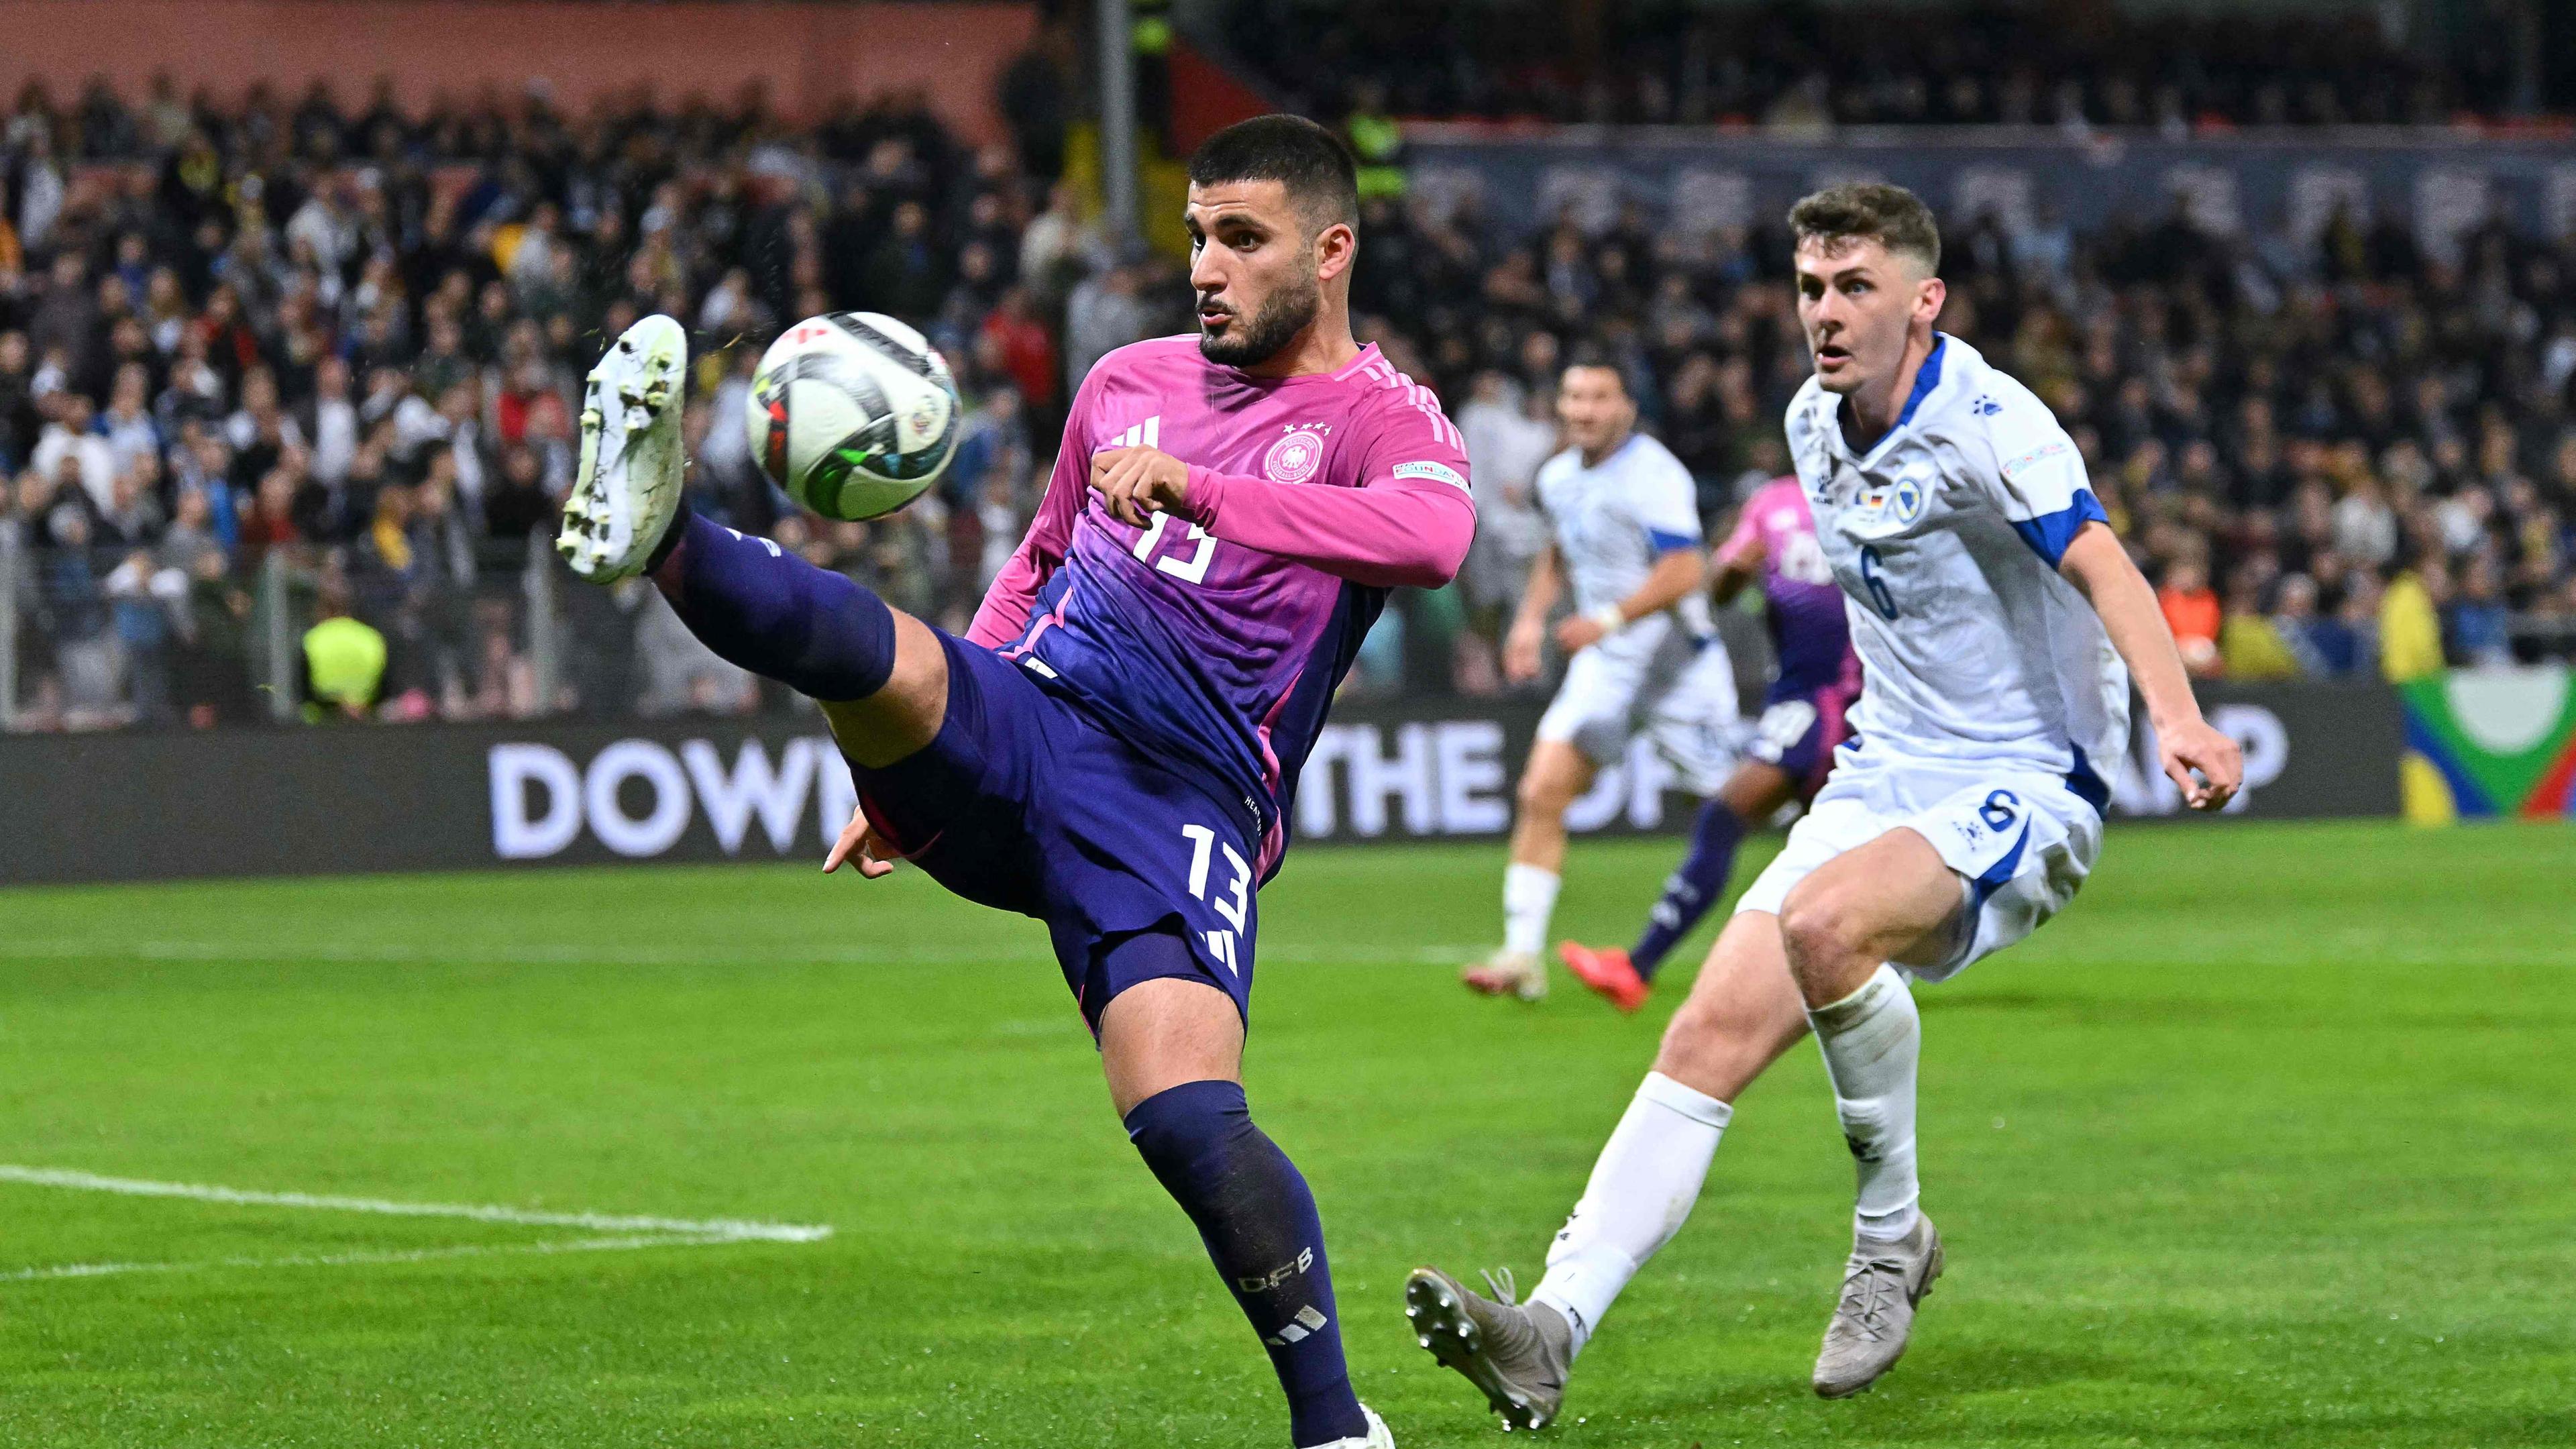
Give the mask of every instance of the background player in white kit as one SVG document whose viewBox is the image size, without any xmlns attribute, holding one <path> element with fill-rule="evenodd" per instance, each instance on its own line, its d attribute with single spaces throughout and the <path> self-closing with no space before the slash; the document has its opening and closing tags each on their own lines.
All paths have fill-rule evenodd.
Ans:
<svg viewBox="0 0 2576 1449">
<path fill-rule="evenodd" d="M 2203 721 L 2154 598 L 2091 495 L 2075 447 L 2042 403 L 1963 343 L 1933 331 L 1944 296 L 1931 213 L 1901 187 L 1857 183 L 1813 194 L 1793 209 L 1798 310 L 1817 368 L 1786 420 L 1796 468 L 1850 616 L 1866 677 L 1851 744 L 1781 854 L 1741 898 L 1548 1257 L 1548 1272 L 1527 1305 L 1487 1301 L 1428 1267 L 1407 1280 L 1407 1311 L 1425 1347 L 1475 1382 L 1510 1422 L 1534 1427 L 1556 1415 L 1570 1364 L 1626 1282 L 1679 1228 L 1696 1199 L 1738 1092 L 1810 1029 L 1817 1034 L 1858 1175 L 1854 1249 L 1812 1380 L 1817 1393 L 1836 1398 L 1869 1387 L 1905 1351 L 1916 1306 L 1942 1268 L 1940 1238 L 1918 1207 L 1914 1124 L 1920 1025 L 1907 980 L 1939 980 L 2025 936 L 2070 901 L 2100 849 L 2105 788 L 2095 768 L 2124 744 L 2132 675 L 2152 717 L 2163 767 L 2195 809 L 2222 806 L 2242 778 L 2238 747 Z"/>
<path fill-rule="evenodd" d="M 1518 807 L 1505 881 L 1503 946 L 1462 976 L 1475 991 L 1535 1000 L 1545 994 L 1548 976 L 1540 958 L 1559 887 L 1568 807 L 1590 787 L 1599 769 L 1621 763 L 1635 737 L 1648 737 L 1684 787 L 1704 797 L 1717 793 L 1733 766 L 1739 710 L 1731 663 L 1712 626 L 1702 589 L 1707 564 L 1692 475 L 1662 443 L 1635 430 L 1637 411 L 1619 371 L 1602 359 L 1578 355 L 1559 378 L 1558 409 L 1569 446 L 1540 467 L 1535 487 L 1553 536 L 1536 560 L 1503 653 L 1506 679 L 1522 684 L 1539 676 L 1545 623 L 1561 592 L 1570 587 L 1575 612 L 1556 628 L 1557 643 L 1571 656 L 1558 693 L 1542 718 L 1518 788 Z"/>
</svg>

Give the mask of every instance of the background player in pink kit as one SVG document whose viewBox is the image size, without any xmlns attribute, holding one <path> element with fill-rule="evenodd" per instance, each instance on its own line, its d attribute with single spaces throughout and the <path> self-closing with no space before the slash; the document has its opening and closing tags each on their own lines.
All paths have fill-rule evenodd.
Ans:
<svg viewBox="0 0 2576 1449">
<path fill-rule="evenodd" d="M 1239 1074 L 1258 928 L 1255 888 L 1279 867 L 1297 776 L 1339 682 L 1392 585 L 1443 585 L 1462 563 L 1475 527 L 1463 445 L 1433 399 L 1350 334 L 1348 301 L 1357 209 L 1351 157 L 1324 129 L 1292 117 L 1269 115 L 1219 131 L 1191 158 L 1188 212 L 1200 332 L 1128 346 L 1100 360 L 1079 389 L 1041 512 L 962 640 L 896 611 L 858 584 L 682 511 L 596 578 L 647 571 L 694 633 L 722 656 L 822 701 L 863 803 L 825 868 L 853 858 L 870 878 L 906 857 L 959 896 L 1045 920 L 1062 971 L 1098 1041 L 1111 1096 L 1141 1156 L 1198 1227 L 1210 1256 L 1268 1350 L 1289 1403 L 1292 1443 L 1385 1449 L 1389 1431 L 1352 1393 L 1317 1208 L 1294 1164 L 1251 1122 Z M 623 461 L 651 445 L 631 424 L 623 438 L 602 437 L 571 511 L 593 510 L 603 489 L 640 511 L 660 496 Z M 625 341 L 592 377 L 595 395 L 614 384 Z M 647 429 L 677 418 L 676 389 Z"/>
<path fill-rule="evenodd" d="M 1850 735 L 1845 713 L 1861 688 L 1860 664 L 1851 644 L 1844 602 L 1816 536 L 1812 514 L 1795 476 L 1769 481 L 1747 501 L 1730 536 L 1717 552 L 1710 591 L 1722 605 L 1758 576 L 1776 665 L 1761 715 L 1744 757 L 1719 793 L 1701 806 L 1685 858 L 1670 877 L 1635 945 L 1626 951 L 1563 942 L 1559 953 L 1572 974 L 1624 1012 L 1638 1009 L 1668 952 L 1696 926 L 1722 895 L 1742 836 L 1771 818 L 1789 800 L 1811 798 L 1831 769 L 1834 749 Z"/>
</svg>

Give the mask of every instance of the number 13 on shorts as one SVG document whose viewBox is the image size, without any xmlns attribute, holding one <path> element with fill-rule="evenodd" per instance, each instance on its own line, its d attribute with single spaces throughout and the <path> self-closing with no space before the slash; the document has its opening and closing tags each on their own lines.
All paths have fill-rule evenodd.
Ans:
<svg viewBox="0 0 2576 1449">
<path fill-rule="evenodd" d="M 1194 898 L 1208 903 L 1228 925 L 1203 932 L 1210 953 L 1236 975 L 1241 975 L 1237 945 L 1238 935 L 1248 935 L 1251 910 L 1251 867 L 1230 841 L 1221 841 L 1212 828 L 1195 824 L 1181 826 L 1181 834 L 1192 847 L 1187 889 Z M 1220 883 L 1211 881 L 1216 852 L 1223 853 L 1225 869 Z"/>
</svg>

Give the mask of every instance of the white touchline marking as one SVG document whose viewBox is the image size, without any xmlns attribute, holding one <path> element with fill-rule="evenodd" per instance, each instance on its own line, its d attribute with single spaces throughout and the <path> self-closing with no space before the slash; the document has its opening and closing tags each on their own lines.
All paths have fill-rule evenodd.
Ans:
<svg viewBox="0 0 2576 1449">
<path fill-rule="evenodd" d="M 832 1235 L 831 1226 L 768 1223 L 733 1219 L 689 1220 L 647 1216 L 547 1212 L 492 1205 L 428 1203 L 357 1197 L 249 1190 L 210 1185 L 110 1177 L 76 1170 L 0 1164 L 0 1181 L 65 1189 L 243 1205 L 462 1219 L 520 1225 L 577 1227 L 601 1232 L 662 1234 L 721 1242 L 762 1241 L 801 1243 L 818 1241 Z"/>
<path fill-rule="evenodd" d="M 363 1265 L 421 1262 L 494 1255 L 544 1255 L 592 1251 L 624 1251 L 666 1246 L 702 1246 L 741 1240 L 691 1235 L 648 1235 L 627 1237 L 607 1237 L 526 1244 L 466 1245 L 432 1249 L 361 1251 L 262 1258 L 236 1257 L 202 1261 L 77 1263 L 0 1272 L 0 1283 L 90 1278 L 135 1273 L 182 1272 L 219 1268 L 260 1268 Z"/>
</svg>

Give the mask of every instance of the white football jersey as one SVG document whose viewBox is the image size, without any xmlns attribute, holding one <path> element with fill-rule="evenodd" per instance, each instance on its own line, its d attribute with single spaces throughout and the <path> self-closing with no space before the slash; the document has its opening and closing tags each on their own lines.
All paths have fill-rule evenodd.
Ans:
<svg viewBox="0 0 2576 1449">
<path fill-rule="evenodd" d="M 1543 463 L 1536 477 L 1537 499 L 1547 515 L 1576 610 L 1588 613 L 1635 593 L 1664 552 L 1703 544 L 1694 480 L 1678 459 L 1658 440 L 1637 432 L 1597 466 L 1585 467 L 1580 449 L 1569 448 Z M 1703 591 L 1694 590 L 1661 616 L 1632 622 L 1630 627 L 1597 646 L 1616 654 L 1651 654 L 1674 623 L 1696 638 L 1712 637 L 1713 629 Z"/>
<path fill-rule="evenodd" d="M 2037 396 L 1956 338 L 1939 333 L 1895 427 L 1864 454 L 1854 455 L 1839 424 L 1839 398 L 1810 377 L 1789 407 L 1786 424 L 1793 460 L 1850 618 L 1866 684 L 1849 717 L 1864 749 L 1895 760 L 2008 762 L 2062 775 L 2099 809 L 2105 794 L 2099 770 L 2115 767 L 2127 740 L 2129 677 L 2090 603 L 2057 570 L 2065 550 L 2086 520 L 2105 519 L 2073 442 Z"/>
</svg>

